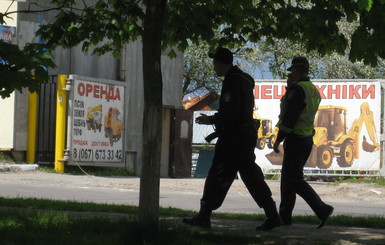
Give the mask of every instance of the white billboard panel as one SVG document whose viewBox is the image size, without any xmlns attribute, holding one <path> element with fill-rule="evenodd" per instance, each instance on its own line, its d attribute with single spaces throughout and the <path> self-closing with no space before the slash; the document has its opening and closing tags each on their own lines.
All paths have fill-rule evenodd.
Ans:
<svg viewBox="0 0 385 245">
<path fill-rule="evenodd" d="M 123 115 L 124 111 L 124 86 L 79 78 L 76 77 L 73 82 L 73 92 L 71 124 L 71 160 L 78 162 L 91 162 L 95 163 L 100 162 L 104 163 L 123 162 L 123 141 L 122 137 L 124 129 Z"/>
<path fill-rule="evenodd" d="M 313 82 L 320 92 L 322 99 L 315 121 L 316 134 L 313 138 L 314 142 L 313 151 L 305 167 L 309 169 L 346 170 L 357 170 L 368 171 L 380 169 L 380 134 L 381 112 L 381 85 L 379 81 L 348 80 L 326 81 L 317 80 Z M 273 152 L 271 146 L 276 134 L 275 126 L 278 121 L 280 99 L 286 90 L 286 83 L 282 81 L 256 81 L 254 93 L 255 94 L 256 114 L 263 122 L 259 134 L 258 148 L 256 150 L 257 163 L 264 169 L 280 169 L 282 162 L 282 152 L 278 154 Z"/>
</svg>

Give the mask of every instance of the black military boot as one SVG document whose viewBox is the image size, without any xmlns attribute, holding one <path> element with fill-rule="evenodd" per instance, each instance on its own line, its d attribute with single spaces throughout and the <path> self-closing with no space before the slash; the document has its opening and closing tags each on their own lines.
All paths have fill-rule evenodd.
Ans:
<svg viewBox="0 0 385 245">
<path fill-rule="evenodd" d="M 276 227 L 278 227 L 282 225 L 282 222 L 280 217 L 277 211 L 276 206 L 274 201 L 272 204 L 268 206 L 263 208 L 267 217 L 267 219 L 260 225 L 256 227 L 256 230 L 261 231 L 268 231 Z"/>
<path fill-rule="evenodd" d="M 209 229 L 211 226 L 211 222 L 210 218 L 212 211 L 211 209 L 206 206 L 201 204 L 200 210 L 198 214 L 190 218 L 185 218 L 181 221 L 183 221 L 183 223 L 193 226 L 197 226 L 205 229 Z"/>
<path fill-rule="evenodd" d="M 325 209 L 324 216 L 320 218 L 321 220 L 321 222 L 317 228 L 318 229 L 322 228 L 326 223 L 326 222 L 328 219 L 332 214 L 334 210 L 335 209 L 331 206 L 330 205 L 326 205 Z"/>
</svg>

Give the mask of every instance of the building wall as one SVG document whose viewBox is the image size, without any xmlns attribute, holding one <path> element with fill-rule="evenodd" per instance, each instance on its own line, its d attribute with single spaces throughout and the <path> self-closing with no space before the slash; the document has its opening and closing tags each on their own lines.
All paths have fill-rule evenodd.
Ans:
<svg viewBox="0 0 385 245">
<path fill-rule="evenodd" d="M 65 74 L 67 75 L 71 74 L 88 77 L 108 79 L 121 81 L 126 86 L 125 93 L 125 150 L 126 168 L 139 174 L 141 169 L 142 139 L 142 128 L 144 104 L 143 95 L 142 52 L 142 44 L 140 40 L 125 45 L 122 51 L 121 59 L 115 59 L 110 53 L 102 56 L 93 56 L 89 54 L 82 53 L 80 46 L 69 49 L 58 48 L 53 53 L 57 67 L 58 68 L 49 70 L 51 75 Z M 167 56 L 168 52 L 164 52 L 161 59 L 162 65 L 163 91 L 163 106 L 166 108 L 181 108 L 182 94 L 183 54 L 179 52 L 176 59 L 171 59 Z M 20 44 L 23 45 L 28 42 L 36 42 L 39 40 L 33 36 L 39 25 L 39 18 L 35 12 L 34 14 L 23 14 L 19 16 Z M 162 149 L 162 161 L 161 165 L 168 169 L 169 159 L 169 150 L 170 138 L 162 140 L 163 144 Z M 42 12 L 43 23 L 47 23 L 54 20 L 56 13 L 52 12 Z M 170 123 L 165 120 L 163 131 L 163 137 L 169 137 Z M 50 2 L 47 0 L 39 1 L 39 5 L 47 7 Z M 28 1 L 25 3 L 19 3 L 19 8 L 24 9 L 28 7 Z M 168 172 L 164 169 L 162 172 L 163 177 Z M 170 112 L 164 111 L 166 114 Z"/>
<path fill-rule="evenodd" d="M 17 161 L 23 160 L 23 154 L 26 150 L 27 130 L 27 111 L 28 103 L 26 94 L 29 94 L 25 91 L 21 92 L 17 91 L 12 93 L 10 97 L 3 99 L 0 98 L 0 113 L 2 120 L 0 120 L 0 135 L 3 135 L 0 139 L 0 149 L 5 150 L 11 150 Z M 0 12 L 12 12 L 17 10 L 17 3 L 9 0 L 0 0 Z M 17 14 L 12 14 L 9 18 L 5 18 L 5 25 L 16 27 L 18 18 Z M 16 35 L 16 42 L 18 42 L 18 35 Z"/>
<path fill-rule="evenodd" d="M 5 13 L 6 11 L 8 12 L 12 12 L 16 10 L 17 8 L 17 3 L 16 1 L 6 0 L 0 0 L 0 12 Z M 16 26 L 17 19 L 17 15 L 16 14 L 12 14 L 14 15 L 9 16 L 13 18 L 6 18 L 4 19 L 6 23 L 5 25 L 12 26 Z"/>
<path fill-rule="evenodd" d="M 15 93 L 12 93 L 10 97 L 5 99 L 0 99 L 0 114 L 2 118 L 2 120 L 0 120 L 0 135 L 2 135 L 1 139 L 0 140 L 0 149 L 3 150 L 9 150 L 13 149 L 14 139 L 13 135 L 14 129 L 14 115 L 15 109 L 14 105 L 15 99 Z"/>
<path fill-rule="evenodd" d="M 92 55 L 89 53 L 83 53 L 81 50 L 81 45 L 69 49 L 57 48 L 53 53 L 54 59 L 57 67 L 48 71 L 53 75 L 64 74 L 77 74 L 75 75 L 115 80 L 118 80 L 117 72 L 118 70 L 118 60 L 113 58 L 112 54 L 109 53 L 102 56 Z M 40 17 L 38 12 L 25 14 L 19 14 L 19 36 L 20 40 L 19 44 L 22 46 L 27 42 L 37 42 L 40 40 L 34 34 L 39 27 L 40 23 L 46 24 L 55 20 L 55 16 L 57 15 L 58 11 L 48 11 L 46 12 L 41 12 Z M 19 3 L 18 7 L 20 10 L 25 9 L 29 9 L 37 11 L 43 8 L 49 8 L 50 0 L 43 0 L 39 1 L 39 7 L 35 5 L 29 6 L 29 0 L 28 1 Z M 93 1 L 89 1 L 86 3 L 90 3 Z"/>
<path fill-rule="evenodd" d="M 128 163 L 128 168 L 132 171 L 140 173 L 141 169 L 140 166 L 142 150 L 141 151 L 142 141 L 142 128 L 144 104 L 143 89 L 142 54 L 142 45 L 141 41 L 135 41 L 125 46 L 124 51 L 124 60 L 121 61 L 123 77 L 126 82 L 126 99 L 127 103 L 126 112 L 126 124 L 127 128 L 126 135 L 126 159 L 136 158 L 138 162 L 132 162 Z M 183 54 L 179 53 L 176 59 L 170 59 L 167 55 L 167 51 L 162 54 L 162 68 L 163 90 L 163 106 L 169 108 L 182 108 L 181 104 L 182 98 L 183 62 Z M 161 163 L 162 169 L 169 165 L 169 139 L 163 139 Z M 163 122 L 162 136 L 169 138 L 169 128 L 170 124 L 167 120 Z M 167 170 L 163 169 L 161 174 L 162 178 L 168 175 L 168 166 Z M 165 108 L 163 114 L 167 113 Z"/>
</svg>

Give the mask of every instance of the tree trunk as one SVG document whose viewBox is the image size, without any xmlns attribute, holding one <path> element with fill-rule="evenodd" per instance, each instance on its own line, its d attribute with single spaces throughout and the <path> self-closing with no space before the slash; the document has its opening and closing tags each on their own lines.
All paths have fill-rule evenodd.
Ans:
<svg viewBox="0 0 385 245">
<path fill-rule="evenodd" d="M 162 86 L 161 63 L 161 38 L 166 0 L 149 0 L 144 2 L 146 3 L 146 13 L 144 21 L 143 46 L 143 68 L 144 90 L 143 141 L 143 147 L 142 166 L 140 184 L 139 211 L 139 227 L 142 233 L 143 239 L 156 239 L 158 231 L 159 219 L 159 196 L 160 174 L 162 123 Z"/>
</svg>

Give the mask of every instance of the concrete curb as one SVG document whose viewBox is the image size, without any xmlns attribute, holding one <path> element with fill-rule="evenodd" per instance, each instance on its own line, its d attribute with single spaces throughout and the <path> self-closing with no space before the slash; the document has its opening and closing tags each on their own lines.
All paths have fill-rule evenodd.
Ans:
<svg viewBox="0 0 385 245">
<path fill-rule="evenodd" d="M 0 164 L 0 172 L 5 172 L 10 171 L 14 172 L 21 171 L 33 171 L 37 169 L 38 167 L 38 165 L 36 164 Z"/>
</svg>

